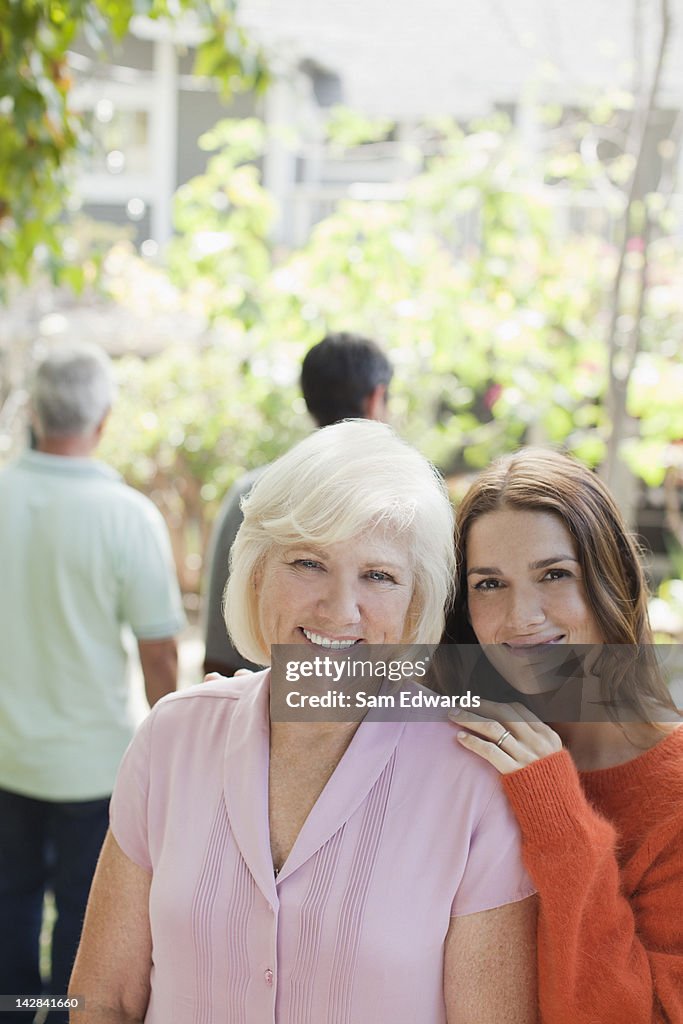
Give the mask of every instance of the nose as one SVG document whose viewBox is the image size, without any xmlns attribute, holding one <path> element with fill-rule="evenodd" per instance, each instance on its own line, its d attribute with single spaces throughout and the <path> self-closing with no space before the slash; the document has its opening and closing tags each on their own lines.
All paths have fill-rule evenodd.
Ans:
<svg viewBox="0 0 683 1024">
<path fill-rule="evenodd" d="M 320 598 L 319 609 L 326 623 L 338 629 L 344 627 L 357 625 L 361 620 L 360 598 L 357 580 L 339 576 L 333 579 L 329 579 L 328 584 Z"/>
<path fill-rule="evenodd" d="M 506 618 L 508 627 L 516 633 L 523 634 L 536 628 L 545 622 L 546 616 L 542 601 L 541 596 L 534 587 L 524 588 L 511 588 Z"/>
</svg>

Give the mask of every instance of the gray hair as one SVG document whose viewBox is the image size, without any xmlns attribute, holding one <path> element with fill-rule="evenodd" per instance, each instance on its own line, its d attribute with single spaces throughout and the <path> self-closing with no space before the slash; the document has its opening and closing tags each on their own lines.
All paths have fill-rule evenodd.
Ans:
<svg viewBox="0 0 683 1024">
<path fill-rule="evenodd" d="M 116 391 L 109 357 L 100 349 L 93 345 L 81 344 L 68 344 L 54 349 L 40 364 L 36 370 L 31 391 L 32 404 L 38 422 L 39 432 L 47 437 L 85 435 L 97 427 L 111 407 Z"/>
<path fill-rule="evenodd" d="M 444 626 L 444 607 L 452 592 L 455 574 L 454 517 L 444 482 L 432 465 L 417 451 L 397 437 L 388 425 L 368 420 L 349 420 L 318 430 L 267 468 L 243 503 L 244 518 L 231 551 L 231 571 L 225 594 L 226 626 L 239 653 L 260 665 L 270 664 L 270 649 L 260 629 L 256 577 L 270 550 L 303 540 L 324 546 L 356 537 L 378 528 L 391 538 L 401 538 L 410 557 L 414 574 L 414 590 L 402 643 L 438 643 Z"/>
</svg>

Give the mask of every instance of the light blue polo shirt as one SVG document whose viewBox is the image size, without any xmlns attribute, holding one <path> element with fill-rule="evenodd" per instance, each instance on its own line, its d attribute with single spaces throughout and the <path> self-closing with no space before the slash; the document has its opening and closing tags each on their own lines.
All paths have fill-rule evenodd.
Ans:
<svg viewBox="0 0 683 1024">
<path fill-rule="evenodd" d="M 127 623 L 139 640 L 173 638 L 185 623 L 167 529 L 158 509 L 145 496 L 126 485 L 113 469 L 95 460 L 28 451 L 0 473 L 0 787 L 39 799 L 86 800 L 110 795 L 120 760 L 134 729 L 128 713 L 127 656 L 121 631 Z"/>
</svg>

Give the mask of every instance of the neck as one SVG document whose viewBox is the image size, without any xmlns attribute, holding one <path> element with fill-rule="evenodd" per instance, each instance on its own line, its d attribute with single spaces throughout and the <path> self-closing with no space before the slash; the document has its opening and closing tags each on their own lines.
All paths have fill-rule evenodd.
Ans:
<svg viewBox="0 0 683 1024">
<path fill-rule="evenodd" d="M 341 745 L 345 747 L 350 741 L 358 727 L 359 722 L 328 722 L 296 721 L 292 722 L 270 721 L 271 737 L 299 739 L 303 743 L 316 746 L 325 744 L 331 746 Z"/>
<path fill-rule="evenodd" d="M 96 441 L 92 434 L 85 435 L 45 436 L 40 438 L 37 445 L 37 451 L 47 454 L 71 457 L 90 457 L 96 445 Z"/>
</svg>

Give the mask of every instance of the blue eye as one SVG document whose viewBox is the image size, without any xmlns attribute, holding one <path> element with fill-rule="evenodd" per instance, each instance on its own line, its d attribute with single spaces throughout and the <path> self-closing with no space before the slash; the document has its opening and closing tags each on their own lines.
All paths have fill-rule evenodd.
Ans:
<svg viewBox="0 0 683 1024">
<path fill-rule="evenodd" d="M 394 577 L 387 573 L 379 570 L 371 570 L 366 574 L 368 578 L 374 581 L 381 582 L 395 582 Z"/>
<path fill-rule="evenodd" d="M 320 563 L 312 559 L 296 559 L 292 564 L 308 569 L 308 568 L 315 569 L 321 567 Z"/>
</svg>

